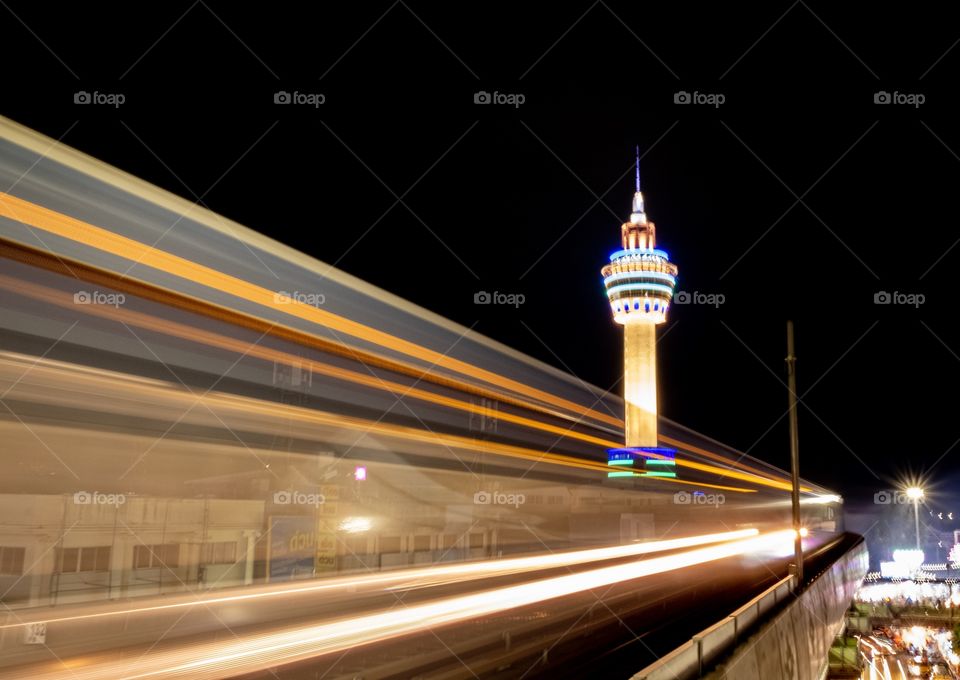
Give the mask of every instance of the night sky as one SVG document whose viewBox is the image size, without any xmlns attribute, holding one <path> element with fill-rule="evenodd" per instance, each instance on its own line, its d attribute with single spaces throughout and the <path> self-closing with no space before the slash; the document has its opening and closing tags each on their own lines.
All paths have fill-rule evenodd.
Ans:
<svg viewBox="0 0 960 680">
<path fill-rule="evenodd" d="M 955 25 L 931 2 L 885 14 L 869 3 L 775 2 L 758 11 L 713 3 L 428 3 L 410 1 L 339 4 L 309 13 L 297 4 L 187 3 L 44 6 L 16 1 L 0 7 L 0 53 L 6 66 L 1 113 L 427 308 L 606 389 L 618 380 L 621 333 L 610 317 L 598 271 L 619 243 L 619 226 L 629 215 L 634 145 L 639 145 L 648 216 L 657 223 L 658 242 L 680 268 L 679 290 L 723 297 L 723 305 L 675 305 L 660 332 L 661 411 L 679 422 L 781 467 L 789 467 L 785 377 L 785 319 L 796 319 L 802 475 L 864 502 L 908 475 L 926 475 L 934 503 L 948 509 L 960 463 L 955 386 L 960 378 L 960 336 L 955 321 L 960 248 L 955 206 L 960 160 L 955 91 L 960 54 Z M 523 294 L 521 308 L 472 304 L 477 290 Z M 73 104 L 80 91 L 124 94 L 122 106 Z M 277 91 L 325 95 L 323 105 L 275 105 Z M 523 105 L 473 104 L 478 91 L 524 95 Z M 879 292 L 923 295 L 921 306 L 874 304 Z M 874 104 L 876 92 L 923 95 L 923 104 Z M 723 95 L 721 105 L 673 103 L 677 92 Z"/>
</svg>

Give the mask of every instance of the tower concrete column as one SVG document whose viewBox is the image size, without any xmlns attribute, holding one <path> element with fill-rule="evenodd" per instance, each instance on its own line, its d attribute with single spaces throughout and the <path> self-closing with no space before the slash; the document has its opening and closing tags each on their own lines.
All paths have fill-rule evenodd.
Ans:
<svg viewBox="0 0 960 680">
<path fill-rule="evenodd" d="M 657 419 L 656 325 L 651 321 L 630 323 L 624 324 L 624 388 L 625 414 L 625 447 L 657 447 Z"/>
</svg>

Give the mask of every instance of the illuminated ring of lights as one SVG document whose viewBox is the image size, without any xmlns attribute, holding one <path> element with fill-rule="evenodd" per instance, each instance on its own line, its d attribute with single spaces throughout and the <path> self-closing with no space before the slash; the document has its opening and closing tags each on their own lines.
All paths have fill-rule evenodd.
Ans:
<svg viewBox="0 0 960 680">
<path fill-rule="evenodd" d="M 638 283 L 636 284 L 625 284 L 614 286 L 607 288 L 608 296 L 613 296 L 622 292 L 652 293 L 655 298 L 657 293 L 661 293 L 671 299 L 674 291 L 673 287 L 655 283 Z"/>
<path fill-rule="evenodd" d="M 657 302 L 658 298 L 653 301 L 652 310 L 649 298 L 620 298 L 615 302 L 610 300 L 610 307 L 614 312 L 615 320 L 621 313 L 624 317 L 628 314 L 633 317 L 666 319 L 667 310 L 667 302 L 661 303 Z M 639 309 L 642 302 L 644 309 Z M 629 306 L 632 301 L 633 307 Z M 620 303 L 624 303 L 621 308 Z"/>
<path fill-rule="evenodd" d="M 635 271 L 629 272 L 612 273 L 604 278 L 604 283 L 626 279 L 643 278 L 643 277 L 656 278 L 674 285 L 676 284 L 676 278 L 669 274 L 663 272 L 649 271 Z"/>
<path fill-rule="evenodd" d="M 644 255 L 649 256 L 656 256 L 664 259 L 669 260 L 668 252 L 658 249 L 627 249 L 616 251 L 610 255 L 610 261 L 612 262 L 618 259 Z"/>
</svg>

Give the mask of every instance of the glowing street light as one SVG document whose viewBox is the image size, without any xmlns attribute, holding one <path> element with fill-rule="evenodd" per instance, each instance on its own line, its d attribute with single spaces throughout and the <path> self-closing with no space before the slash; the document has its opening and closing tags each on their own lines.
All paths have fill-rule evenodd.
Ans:
<svg viewBox="0 0 960 680">
<path fill-rule="evenodd" d="M 923 489 L 917 486 L 910 486 L 905 490 L 907 497 L 913 500 L 915 509 L 915 521 L 916 543 L 916 548 L 920 549 L 919 515 L 919 502 L 924 497 L 924 493 Z"/>
</svg>

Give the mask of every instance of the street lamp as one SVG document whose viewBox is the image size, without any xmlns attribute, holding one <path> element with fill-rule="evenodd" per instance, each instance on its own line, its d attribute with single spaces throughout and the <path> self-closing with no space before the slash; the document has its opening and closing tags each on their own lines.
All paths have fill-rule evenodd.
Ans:
<svg viewBox="0 0 960 680">
<path fill-rule="evenodd" d="M 915 486 L 911 486 L 906 489 L 906 495 L 914 501 L 915 513 L 916 548 L 920 550 L 919 514 L 919 502 L 924 496 L 924 492 L 922 488 Z"/>
</svg>

